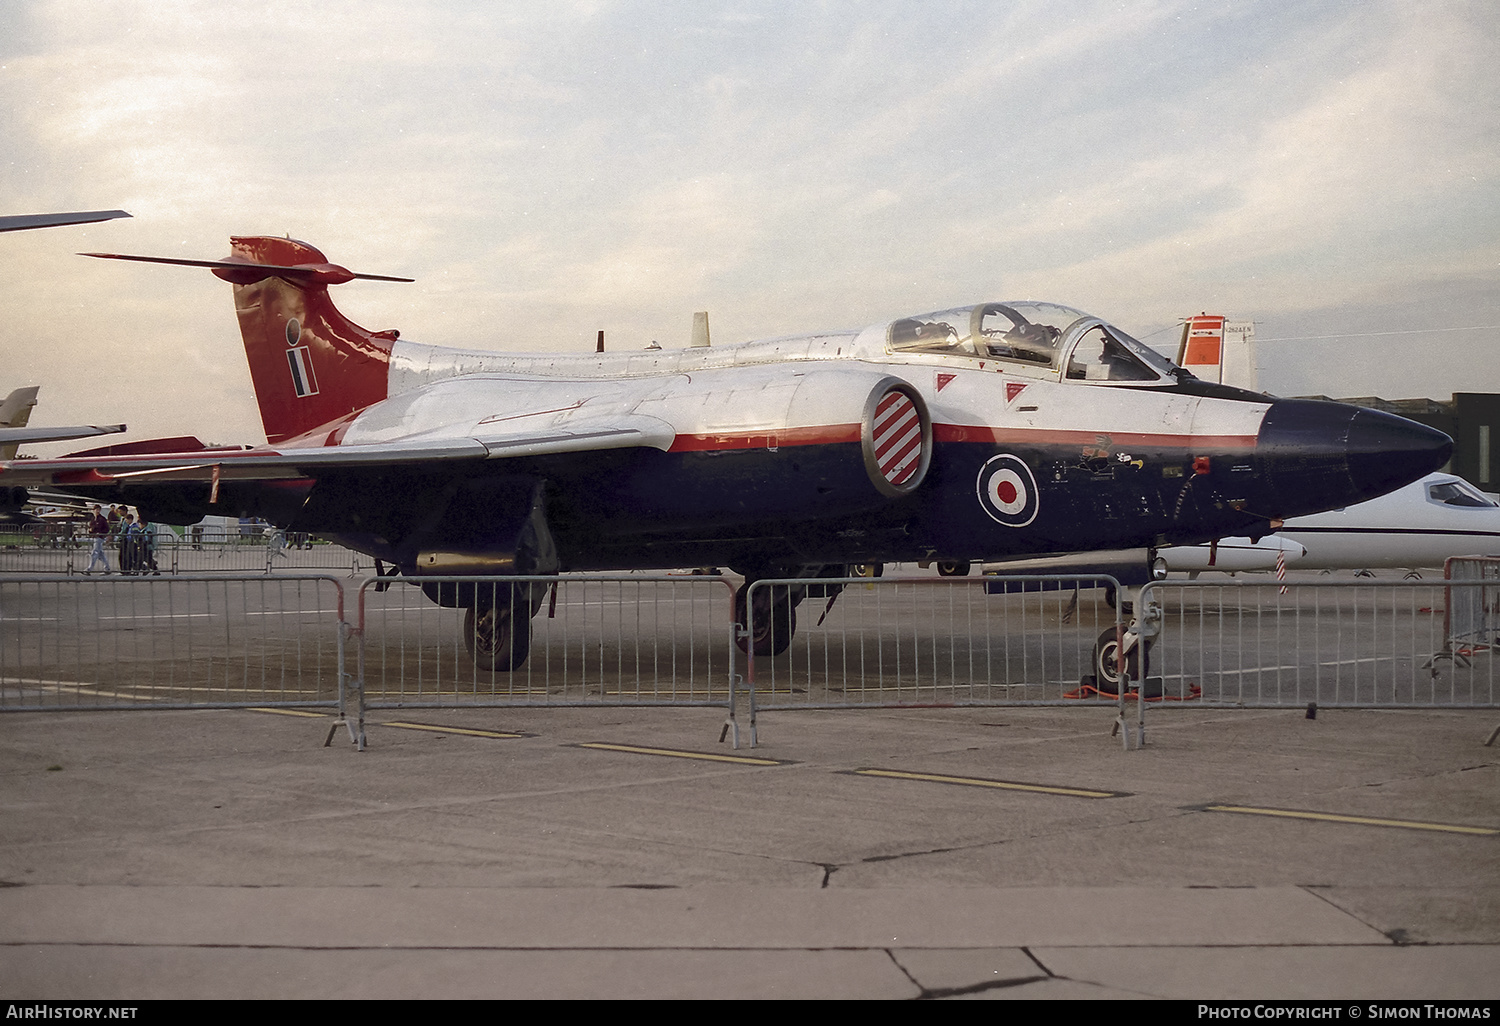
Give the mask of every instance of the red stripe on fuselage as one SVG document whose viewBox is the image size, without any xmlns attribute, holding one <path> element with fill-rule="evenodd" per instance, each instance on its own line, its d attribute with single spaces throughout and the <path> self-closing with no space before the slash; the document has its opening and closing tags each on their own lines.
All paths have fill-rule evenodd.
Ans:
<svg viewBox="0 0 1500 1026">
<path fill-rule="evenodd" d="M 860 424 L 786 428 L 769 431 L 764 430 L 740 433 L 678 434 L 669 450 L 675 452 L 754 448 L 773 448 L 781 446 L 799 446 L 859 442 L 861 435 Z"/>
<path fill-rule="evenodd" d="M 934 425 L 934 437 L 937 442 L 995 443 L 1012 445 L 1049 444 L 1070 446 L 1079 445 L 1098 446 L 1104 439 L 1111 447 L 1178 447 L 1198 449 L 1254 449 L 1258 435 L 1206 435 L 1109 431 L 1026 429 L 996 429 L 985 426 L 951 425 Z"/>
<path fill-rule="evenodd" d="M 999 429 L 983 426 L 936 424 L 933 430 L 935 443 L 981 443 L 1017 446 L 1044 445 L 1076 446 L 1147 447 L 1230 450 L 1255 448 L 1257 435 L 1200 435 L 1135 432 L 1071 431 L 1019 428 Z M 78 475 L 67 478 L 69 483 L 103 483 L 114 479 L 108 476 L 111 465 L 156 466 L 190 465 L 201 467 L 216 463 L 230 465 L 242 459 L 294 452 L 289 446 L 272 448 L 151 454 L 147 456 L 124 456 L 27 460 L 19 469 L 49 471 L 59 475 Z M 669 451 L 681 452 L 855 443 L 860 441 L 861 427 L 857 424 L 802 427 L 745 432 L 677 435 Z"/>
<path fill-rule="evenodd" d="M 965 442 L 1016 445 L 1098 445 L 1105 437 L 1113 447 L 1175 447 L 1201 449 L 1254 449 L 1257 435 L 1203 435 L 1108 431 L 1073 431 L 1021 428 L 998 429 L 986 426 L 934 424 L 934 441 L 941 443 Z M 669 451 L 676 452 L 831 444 L 860 441 L 860 425 L 845 425 L 787 428 L 772 432 L 760 431 L 738 433 L 678 434 Z"/>
</svg>

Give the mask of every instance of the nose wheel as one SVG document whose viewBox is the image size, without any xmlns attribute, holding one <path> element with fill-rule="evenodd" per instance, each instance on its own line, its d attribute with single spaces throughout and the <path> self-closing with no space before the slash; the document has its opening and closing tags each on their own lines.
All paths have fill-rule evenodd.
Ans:
<svg viewBox="0 0 1500 1026">
<path fill-rule="evenodd" d="M 1118 694 L 1121 679 L 1119 654 L 1120 648 L 1119 635 L 1114 627 L 1110 627 L 1099 635 L 1093 650 L 1092 660 L 1096 683 L 1099 690 Z M 1149 667 L 1149 642 L 1141 642 L 1128 632 L 1124 632 L 1126 643 L 1125 665 L 1132 681 L 1139 687 L 1142 680 L 1141 664 L 1142 646 L 1145 645 L 1146 661 Z"/>
</svg>

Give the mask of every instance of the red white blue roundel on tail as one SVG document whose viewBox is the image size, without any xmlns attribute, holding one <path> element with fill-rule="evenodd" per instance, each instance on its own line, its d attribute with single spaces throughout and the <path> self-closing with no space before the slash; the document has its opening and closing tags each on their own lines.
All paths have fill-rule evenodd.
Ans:
<svg viewBox="0 0 1500 1026">
<path fill-rule="evenodd" d="M 911 385 L 887 378 L 871 394 L 866 406 L 863 438 L 866 468 L 872 481 L 880 491 L 892 497 L 907 494 L 921 484 L 930 461 L 932 445 L 930 420 L 920 395 Z"/>
<path fill-rule="evenodd" d="M 1026 464 L 1015 455 L 1003 454 L 992 457 L 982 466 L 977 479 L 977 490 L 979 502 L 989 516 L 1003 525 L 1017 528 L 1027 526 L 1035 519 L 1039 507 L 1038 492 L 1034 478 Z"/>
</svg>

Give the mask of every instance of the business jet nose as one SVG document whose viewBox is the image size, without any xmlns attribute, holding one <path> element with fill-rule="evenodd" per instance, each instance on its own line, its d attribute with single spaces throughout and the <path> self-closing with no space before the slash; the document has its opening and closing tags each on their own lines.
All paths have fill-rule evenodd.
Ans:
<svg viewBox="0 0 1500 1026">
<path fill-rule="evenodd" d="M 1453 442 L 1446 434 L 1418 423 L 1380 411 L 1331 402 L 1310 400 L 1278 400 L 1269 407 L 1259 432 L 1257 450 L 1270 485 L 1271 497 L 1278 517 L 1286 518 L 1350 505 L 1388 493 L 1441 467 L 1450 458 Z"/>
</svg>

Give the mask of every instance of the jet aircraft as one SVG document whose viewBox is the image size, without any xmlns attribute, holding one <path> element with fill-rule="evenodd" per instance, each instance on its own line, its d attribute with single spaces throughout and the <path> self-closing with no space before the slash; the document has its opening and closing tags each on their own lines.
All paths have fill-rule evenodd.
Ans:
<svg viewBox="0 0 1500 1026">
<path fill-rule="evenodd" d="M 839 575 L 848 564 L 1041 554 L 1203 542 L 1232 535 L 1264 536 L 1289 517 L 1338 508 L 1396 489 L 1444 463 L 1452 447 L 1447 435 L 1393 415 L 1324 401 L 1281 400 L 1197 378 L 1099 317 L 1046 301 L 990 302 L 887 321 L 864 328 L 677 350 L 525 355 L 428 346 L 357 326 L 332 305 L 328 287 L 361 278 L 303 242 L 238 236 L 221 262 L 95 255 L 203 266 L 230 283 L 268 444 L 252 448 L 207 450 L 190 438 L 109 448 L 72 457 L 0 463 L 0 484 L 38 484 L 136 505 L 153 522 L 190 523 L 211 512 L 261 516 L 284 529 L 326 536 L 378 559 L 442 605 L 465 608 L 467 642 L 479 667 L 507 671 L 524 661 L 542 589 L 423 581 L 441 575 L 548 575 L 561 572 L 726 565 L 747 579 Z M 805 586 L 768 594 L 746 648 L 764 656 L 786 647 Z"/>
</svg>

